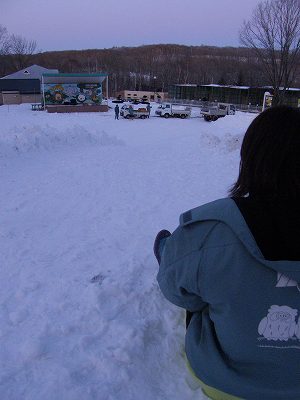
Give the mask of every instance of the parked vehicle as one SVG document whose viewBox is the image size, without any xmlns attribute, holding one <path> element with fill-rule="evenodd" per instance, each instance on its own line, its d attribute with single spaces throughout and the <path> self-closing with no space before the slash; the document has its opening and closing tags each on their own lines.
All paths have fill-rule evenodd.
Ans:
<svg viewBox="0 0 300 400">
<path fill-rule="evenodd" d="M 155 112 L 156 115 L 167 118 L 172 117 L 179 117 L 183 119 L 189 117 L 191 114 L 191 108 L 186 106 L 182 106 L 174 104 L 168 103 L 164 103 L 159 106 Z"/>
<path fill-rule="evenodd" d="M 134 118 L 139 118 L 144 119 L 148 117 L 149 117 L 149 113 L 146 107 L 139 105 L 131 105 L 125 104 L 121 107 L 120 111 L 120 115 L 125 118 L 127 119 Z"/>
<path fill-rule="evenodd" d="M 204 117 L 205 121 L 215 121 L 219 118 L 224 117 L 227 115 L 234 115 L 236 110 L 235 111 L 235 107 L 233 104 L 221 103 L 217 103 L 210 106 L 205 106 L 201 108 L 200 113 L 203 117 Z"/>
</svg>

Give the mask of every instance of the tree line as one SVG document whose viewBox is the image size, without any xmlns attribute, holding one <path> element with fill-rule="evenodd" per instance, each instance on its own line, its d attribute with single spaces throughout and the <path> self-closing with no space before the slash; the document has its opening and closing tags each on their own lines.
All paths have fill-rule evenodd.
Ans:
<svg viewBox="0 0 300 400">
<path fill-rule="evenodd" d="M 219 84 L 244 86 L 242 85 L 257 86 L 272 84 L 265 77 L 264 72 L 257 56 L 252 49 L 243 47 L 236 48 L 230 47 L 192 46 L 169 44 L 161 44 L 159 45 L 148 45 L 136 47 L 117 47 L 109 49 L 103 49 L 42 52 L 38 53 L 24 52 L 17 54 L 5 54 L 0 56 L 1 63 L 0 72 L 1 76 L 9 74 L 33 64 L 37 64 L 50 69 L 57 69 L 61 72 L 68 73 L 82 72 L 93 73 L 101 71 L 108 73 L 110 92 L 111 96 L 121 90 L 146 90 L 167 91 L 170 84 Z M 300 85 L 300 81 L 294 80 L 294 86 Z"/>
</svg>

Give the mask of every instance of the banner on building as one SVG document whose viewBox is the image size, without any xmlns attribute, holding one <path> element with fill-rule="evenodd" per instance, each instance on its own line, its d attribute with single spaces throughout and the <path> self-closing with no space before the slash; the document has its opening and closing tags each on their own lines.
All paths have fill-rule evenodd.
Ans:
<svg viewBox="0 0 300 400">
<path fill-rule="evenodd" d="M 101 104 L 102 100 L 102 87 L 101 83 L 50 83 L 44 83 L 44 93 L 45 105 L 56 105 L 61 104 L 66 105 L 89 104 Z"/>
</svg>

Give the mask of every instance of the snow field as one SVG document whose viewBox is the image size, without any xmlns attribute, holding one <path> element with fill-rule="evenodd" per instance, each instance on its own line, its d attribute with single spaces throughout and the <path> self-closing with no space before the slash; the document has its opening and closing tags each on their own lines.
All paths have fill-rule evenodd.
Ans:
<svg viewBox="0 0 300 400">
<path fill-rule="evenodd" d="M 205 399 L 199 389 L 191 389 L 184 359 L 184 312 L 166 301 L 159 291 L 156 281 L 157 264 L 152 252 L 153 241 L 157 231 L 163 228 L 175 230 L 180 213 L 204 203 L 224 196 L 238 174 L 239 150 L 244 131 L 255 116 L 239 113 L 209 124 L 197 117 L 199 110 L 193 109 L 193 118 L 185 120 L 154 117 L 146 120 L 114 120 L 113 110 L 104 114 L 48 114 L 44 112 L 32 112 L 29 105 L 0 107 L 0 177 L 1 181 L 0 212 L 0 285 L 0 400 L 39 399 L 151 400 Z"/>
</svg>

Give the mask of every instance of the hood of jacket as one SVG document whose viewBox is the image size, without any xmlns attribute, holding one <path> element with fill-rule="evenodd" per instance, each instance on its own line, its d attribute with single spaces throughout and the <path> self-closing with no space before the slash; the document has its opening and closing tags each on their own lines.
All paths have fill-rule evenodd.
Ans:
<svg viewBox="0 0 300 400">
<path fill-rule="evenodd" d="M 297 282 L 300 282 L 300 261 L 294 261 L 284 260 L 274 261 L 266 260 L 262 254 L 243 216 L 234 201 L 230 198 L 223 198 L 193 209 L 183 213 L 180 217 L 180 225 L 184 226 L 203 221 L 212 221 L 224 223 L 230 228 L 238 239 L 246 248 L 251 255 L 264 266 L 273 270 L 284 276 L 284 279 L 288 278 Z"/>
</svg>

